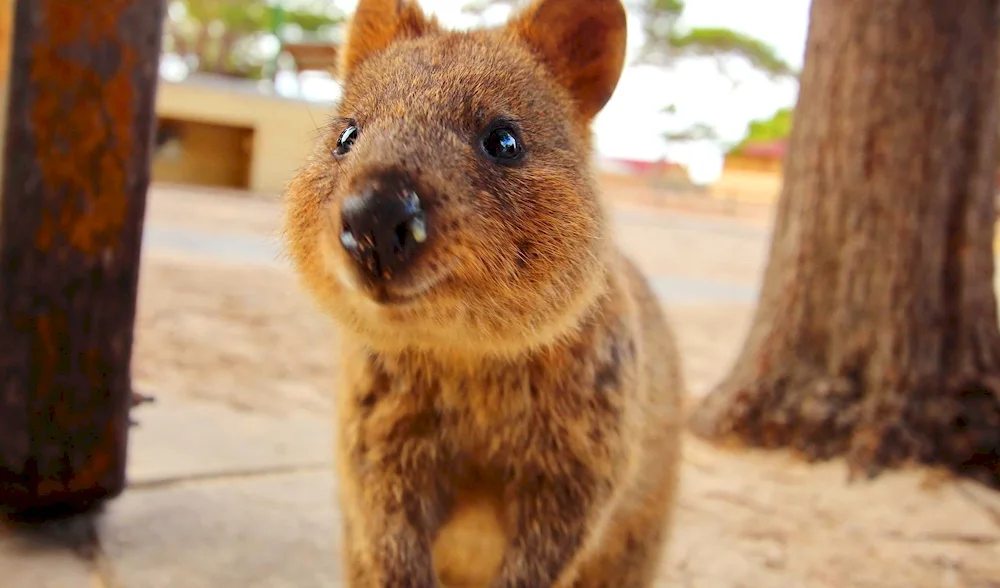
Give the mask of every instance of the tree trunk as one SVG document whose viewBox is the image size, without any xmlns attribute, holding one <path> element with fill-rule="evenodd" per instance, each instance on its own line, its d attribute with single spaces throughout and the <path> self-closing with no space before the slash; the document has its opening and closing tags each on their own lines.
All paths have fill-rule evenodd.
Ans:
<svg viewBox="0 0 1000 588">
<path fill-rule="evenodd" d="M 874 475 L 883 468 L 913 461 L 944 465 L 1000 486 L 1000 334 L 994 290 L 993 230 L 998 117 L 998 6 L 998 0 L 814 0 L 801 86 L 772 245 L 759 306 L 745 346 L 732 371 L 693 414 L 692 427 L 702 436 L 766 447 L 790 447 L 812 460 L 846 454 L 851 471 Z"/>
<path fill-rule="evenodd" d="M 130 364 L 145 196 L 148 183 L 153 111 L 164 6 L 161 0 L 106 0 L 91 2 L 56 0 L 20 0 L 16 5 L 0 218 L 0 509 L 41 516 L 84 510 L 120 492 L 124 485 L 130 390 Z"/>
</svg>

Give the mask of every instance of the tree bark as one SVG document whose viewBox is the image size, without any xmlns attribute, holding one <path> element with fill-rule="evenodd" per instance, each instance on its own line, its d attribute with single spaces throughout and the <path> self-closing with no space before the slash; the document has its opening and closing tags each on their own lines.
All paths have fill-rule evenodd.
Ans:
<svg viewBox="0 0 1000 588">
<path fill-rule="evenodd" d="M 1000 335 L 994 286 L 993 230 L 998 117 L 999 0 L 813 0 L 803 73 L 773 240 L 757 312 L 743 350 L 731 372 L 693 413 L 692 428 L 702 436 L 766 447 L 789 447 L 811 460 L 846 455 L 852 473 L 874 475 L 884 468 L 914 461 L 944 465 L 1000 486 Z"/>
<path fill-rule="evenodd" d="M 162 0 L 100 0 L 93 2 L 57 0 L 23 0 L 16 3 L 0 219 L 0 509 L 43 517 L 84 510 L 118 494 L 124 486 L 130 390 L 130 365 L 143 218 L 148 180 L 154 103 L 164 8 Z"/>
</svg>

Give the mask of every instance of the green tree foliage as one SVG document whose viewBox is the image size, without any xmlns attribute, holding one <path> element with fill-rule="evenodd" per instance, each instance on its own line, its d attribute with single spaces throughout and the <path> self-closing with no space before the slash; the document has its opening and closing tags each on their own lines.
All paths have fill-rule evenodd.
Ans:
<svg viewBox="0 0 1000 588">
<path fill-rule="evenodd" d="M 645 42 L 638 59 L 640 63 L 665 66 L 673 64 L 677 59 L 687 57 L 743 58 L 760 71 L 775 78 L 795 77 L 797 73 L 793 67 L 779 56 L 773 47 L 758 39 L 725 28 L 695 28 L 684 30 L 679 23 L 685 7 L 685 0 L 625 0 L 626 4 L 640 17 Z M 468 0 L 463 9 L 466 13 L 480 15 L 492 6 L 501 5 L 513 7 L 522 4 L 525 0 Z"/>
<path fill-rule="evenodd" d="M 680 59 L 692 57 L 710 57 L 716 59 L 721 71 L 725 72 L 724 61 L 734 58 L 744 59 L 757 70 L 774 79 L 796 78 L 797 72 L 793 67 L 779 56 L 774 48 L 762 41 L 739 32 L 721 28 L 699 28 L 683 29 L 679 23 L 685 7 L 685 0 L 633 0 L 631 6 L 640 17 L 645 41 L 638 58 L 639 63 L 668 67 Z M 711 141 L 718 143 L 720 139 L 718 131 L 706 123 L 700 122 L 685 129 L 664 134 L 664 138 L 670 142 Z"/>
<path fill-rule="evenodd" d="M 786 138 L 790 135 L 792 123 L 793 108 L 782 108 L 769 118 L 752 120 L 749 124 L 744 138 L 730 151 L 737 154 L 742 148 L 751 143 L 768 142 Z"/>
<path fill-rule="evenodd" d="M 725 28 L 696 28 L 674 36 L 670 40 L 670 48 L 680 54 L 690 56 L 737 56 L 748 60 L 757 70 L 776 78 L 796 76 L 796 71 L 787 62 L 780 58 L 771 46 L 758 39 Z"/>
<path fill-rule="evenodd" d="M 762 41 L 732 30 L 721 28 L 693 28 L 685 30 L 680 27 L 680 20 L 685 8 L 685 0 L 633 0 L 630 4 L 641 19 L 645 42 L 639 57 L 639 62 L 656 65 L 669 66 L 680 58 L 698 56 L 722 59 L 735 57 L 745 59 L 758 70 L 777 79 L 797 76 L 796 70 L 778 55 L 774 48 Z"/>
<path fill-rule="evenodd" d="M 281 3 L 265 0 L 170 0 L 164 40 L 164 50 L 178 54 L 185 59 L 194 70 L 248 78 L 265 78 L 281 44 L 292 34 L 305 38 L 311 37 L 329 42 L 335 38 L 336 27 L 344 20 L 344 14 L 334 7 L 331 0 L 303 0 Z"/>
</svg>

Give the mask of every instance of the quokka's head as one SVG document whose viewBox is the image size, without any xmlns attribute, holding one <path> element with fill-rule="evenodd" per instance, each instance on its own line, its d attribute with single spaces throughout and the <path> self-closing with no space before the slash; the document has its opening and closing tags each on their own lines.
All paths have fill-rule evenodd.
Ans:
<svg viewBox="0 0 1000 588">
<path fill-rule="evenodd" d="M 340 74 L 344 92 L 312 157 L 287 187 L 286 246 L 295 266 L 322 305 L 342 326 L 377 350 L 416 348 L 462 353 L 508 355 L 548 343 L 572 329 L 605 288 L 609 231 L 591 173 L 590 122 L 612 96 L 624 64 L 627 19 L 620 0 L 538 0 L 516 13 L 504 27 L 466 32 L 446 31 L 409 0 L 360 0 L 341 51 Z"/>
</svg>

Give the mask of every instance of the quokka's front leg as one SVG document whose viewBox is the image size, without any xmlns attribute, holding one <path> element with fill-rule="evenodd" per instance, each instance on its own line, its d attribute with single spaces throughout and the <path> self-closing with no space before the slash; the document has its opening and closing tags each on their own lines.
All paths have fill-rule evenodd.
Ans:
<svg viewBox="0 0 1000 588">
<path fill-rule="evenodd" d="M 510 541 L 493 588 L 550 588 L 555 582 L 565 580 L 565 573 L 584 545 L 594 525 L 614 492 L 611 476 L 601 476 L 594 469 L 572 455 L 553 453 L 539 454 L 535 460 L 519 464 L 518 470 L 512 477 L 505 491 L 508 508 L 507 530 Z"/>
<path fill-rule="evenodd" d="M 343 507 L 353 510 L 350 538 L 346 551 L 348 559 L 347 567 L 352 578 L 351 588 L 436 588 L 439 584 L 433 568 L 431 542 L 440 525 L 449 501 L 449 495 L 439 475 L 445 465 L 433 427 L 426 427 L 427 419 L 434 416 L 421 410 L 407 411 L 396 405 L 391 410 L 380 410 L 378 406 L 358 413 L 356 421 L 348 425 L 349 432 L 340 439 L 345 445 L 341 454 L 348 461 L 341 468 L 350 488 Z"/>
</svg>

